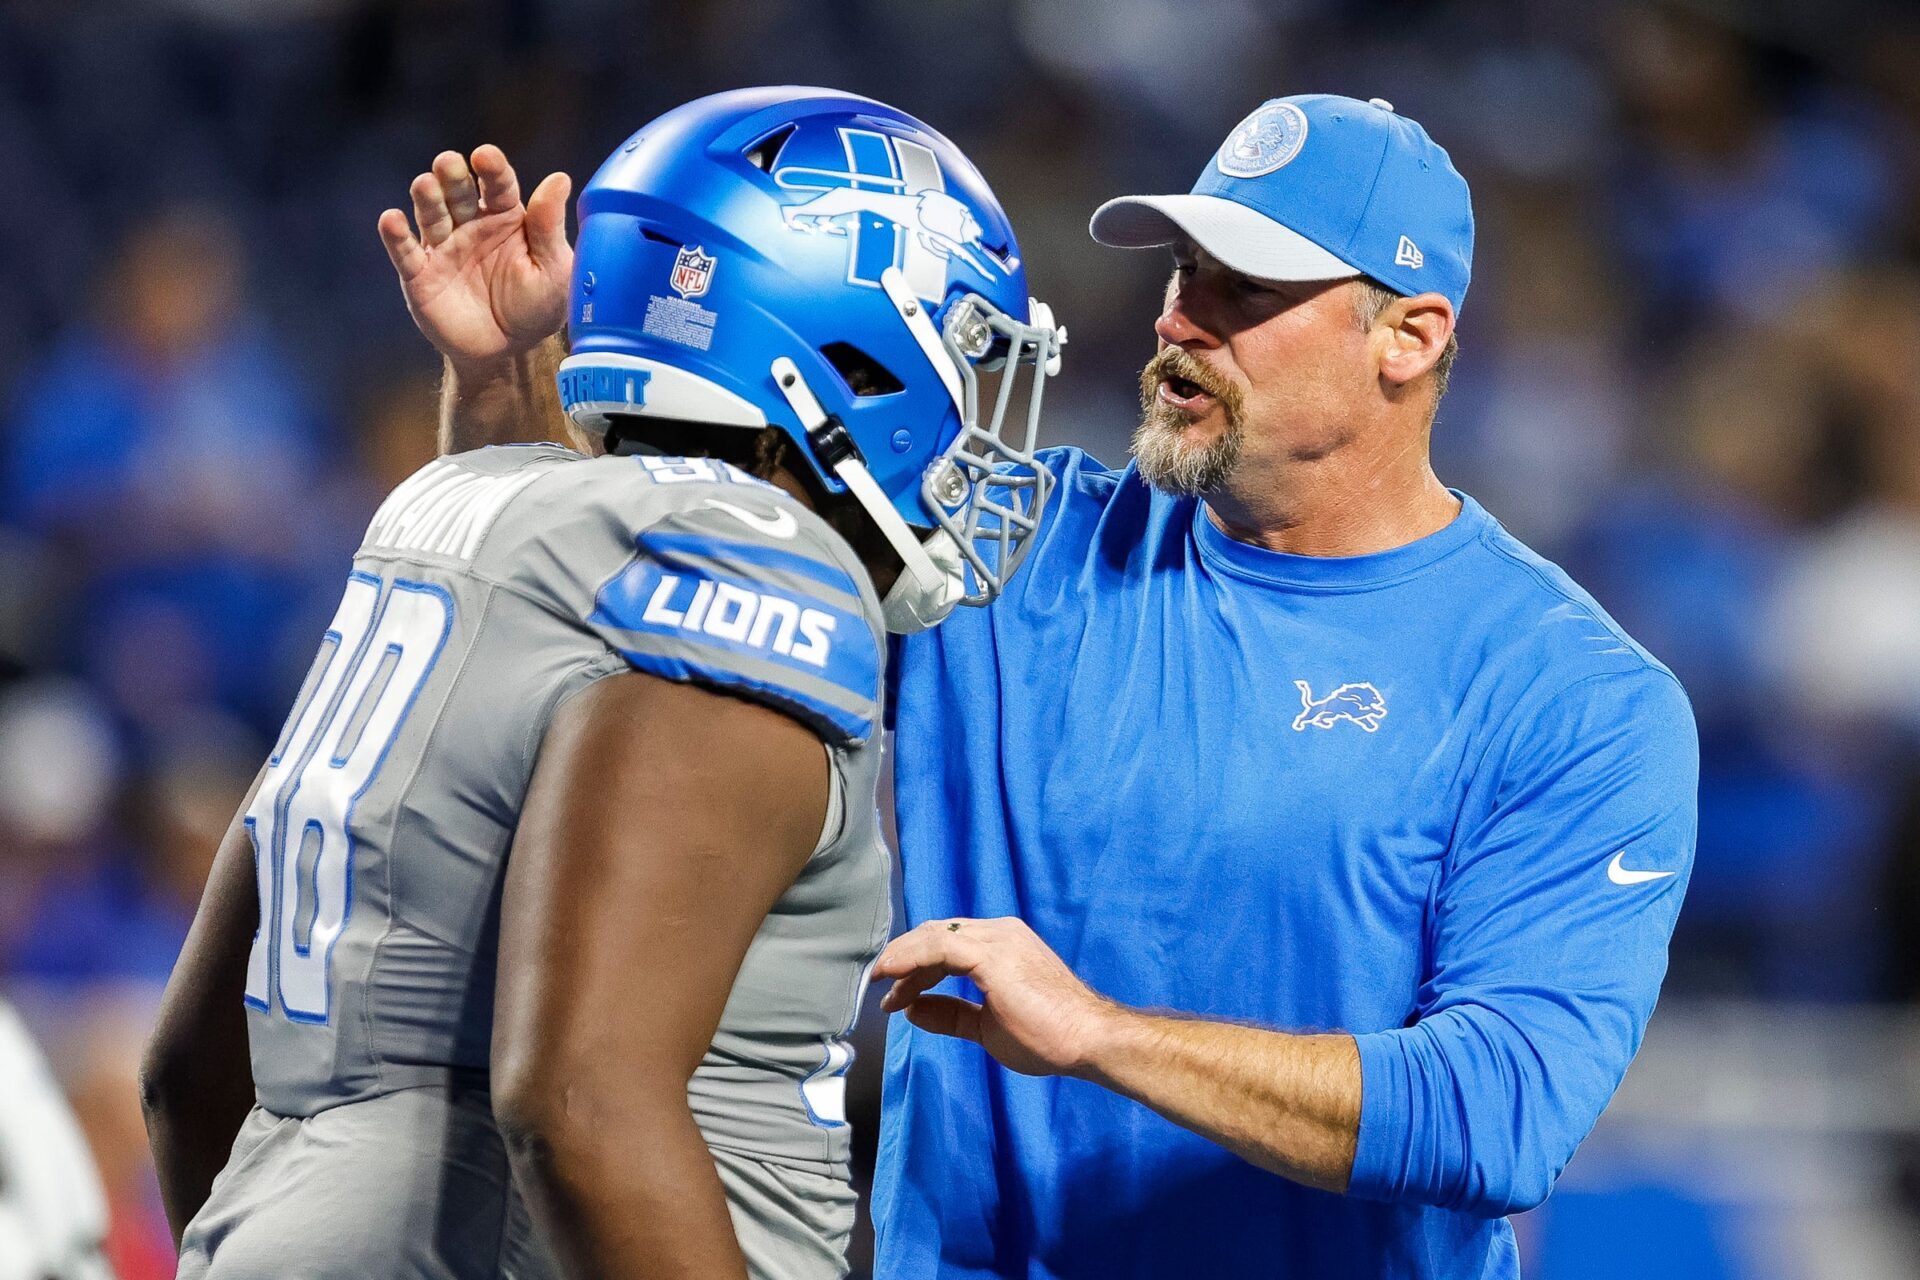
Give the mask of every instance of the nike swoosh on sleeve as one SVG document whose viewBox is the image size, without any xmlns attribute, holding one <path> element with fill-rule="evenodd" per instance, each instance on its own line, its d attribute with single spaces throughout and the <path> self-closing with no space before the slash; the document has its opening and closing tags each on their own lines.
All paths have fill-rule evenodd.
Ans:
<svg viewBox="0 0 1920 1280">
<path fill-rule="evenodd" d="M 723 500 L 708 497 L 705 501 L 706 506 L 726 512 L 762 533 L 775 538 L 790 539 L 798 532 L 798 522 L 791 511 L 779 510 L 771 517 L 763 516 Z"/>
<path fill-rule="evenodd" d="M 1607 867 L 1607 874 L 1610 881 L 1617 885 L 1628 886 L 1641 884 L 1666 878 L 1677 874 L 1672 871 L 1642 871 L 1625 869 L 1622 865 L 1624 850 L 1614 854 Z"/>
</svg>

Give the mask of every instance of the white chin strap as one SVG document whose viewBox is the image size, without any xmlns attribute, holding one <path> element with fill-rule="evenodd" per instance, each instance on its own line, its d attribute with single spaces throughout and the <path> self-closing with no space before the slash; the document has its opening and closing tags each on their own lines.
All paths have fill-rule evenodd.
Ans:
<svg viewBox="0 0 1920 1280">
<path fill-rule="evenodd" d="M 895 266 L 882 270 L 880 278 L 882 288 L 927 360 L 941 380 L 953 402 L 956 411 L 965 422 L 964 391 L 961 376 L 947 352 L 939 331 L 927 313 L 924 303 L 915 295 L 901 270 Z"/>
<path fill-rule="evenodd" d="M 833 470 L 874 521 L 903 563 L 903 572 L 881 604 L 888 629 L 901 635 L 924 630 L 945 618 L 965 595 L 963 557 L 944 534 L 923 545 L 862 462 L 850 455 L 834 463 Z M 806 433 L 810 434 L 827 423 L 827 416 L 791 359 L 781 356 L 772 362 L 770 373 Z M 932 553 L 928 548 L 943 542 Z"/>
</svg>

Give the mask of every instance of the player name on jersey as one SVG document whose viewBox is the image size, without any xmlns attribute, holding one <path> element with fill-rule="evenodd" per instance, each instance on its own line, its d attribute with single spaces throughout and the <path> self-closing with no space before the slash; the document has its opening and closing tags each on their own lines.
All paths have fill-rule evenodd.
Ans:
<svg viewBox="0 0 1920 1280">
<path fill-rule="evenodd" d="M 397 488 L 377 511 L 366 537 L 367 545 L 471 560 L 493 522 L 514 496 L 540 476 L 536 469 L 498 475 L 478 474 L 463 469 L 447 458 L 431 463 Z"/>
</svg>

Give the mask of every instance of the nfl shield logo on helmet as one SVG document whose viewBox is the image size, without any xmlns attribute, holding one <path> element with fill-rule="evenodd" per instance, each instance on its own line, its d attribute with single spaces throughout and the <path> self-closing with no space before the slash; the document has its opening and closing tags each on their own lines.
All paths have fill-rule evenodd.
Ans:
<svg viewBox="0 0 1920 1280">
<path fill-rule="evenodd" d="M 716 261 L 715 256 L 704 254 L 702 246 L 681 247 L 674 263 L 670 278 L 671 287 L 684 298 L 694 298 L 702 295 L 708 291 Z"/>
</svg>

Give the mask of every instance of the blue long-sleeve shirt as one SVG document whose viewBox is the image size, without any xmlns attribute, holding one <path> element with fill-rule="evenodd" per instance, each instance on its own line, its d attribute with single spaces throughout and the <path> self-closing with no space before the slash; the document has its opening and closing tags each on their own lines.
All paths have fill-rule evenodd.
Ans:
<svg viewBox="0 0 1920 1280">
<path fill-rule="evenodd" d="M 1000 603 L 903 643 L 897 656 L 896 797 L 908 917 L 1020 915 L 1093 987 L 1122 1002 L 1297 1031 L 1348 1030 L 1360 1045 L 1363 1105 L 1350 1193 L 1340 1197 L 1292 1184 L 1094 1084 L 1007 1073 L 974 1045 L 891 1026 L 875 1207 L 882 1280 L 928 1277 L 1343 1276 L 1515 1280 L 1519 1269 L 1506 1213 L 1539 1203 L 1618 1085 L 1652 1011 L 1693 855 L 1698 746 L 1679 684 L 1562 573 L 1518 543 L 1470 498 L 1450 526 L 1404 548 L 1346 560 L 1276 554 L 1226 538 L 1197 503 L 1154 495 L 1135 477 L 1060 450 L 1061 496 L 1036 550 Z"/>
</svg>

